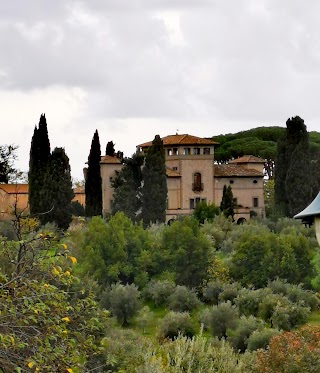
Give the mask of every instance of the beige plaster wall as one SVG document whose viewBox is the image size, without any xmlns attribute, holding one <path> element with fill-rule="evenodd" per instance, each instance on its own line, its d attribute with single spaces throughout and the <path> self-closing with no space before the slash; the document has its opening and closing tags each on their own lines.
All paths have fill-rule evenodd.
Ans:
<svg viewBox="0 0 320 373">
<path fill-rule="evenodd" d="M 238 218 L 244 214 L 248 215 L 252 209 L 254 211 L 260 216 L 265 216 L 265 209 L 263 191 L 263 177 L 234 177 L 222 178 L 218 177 L 220 178 L 215 178 L 215 203 L 218 207 L 220 205 L 223 193 L 223 187 L 224 185 L 228 186 L 231 185 L 234 198 L 237 198 L 237 204 L 241 206 L 238 210 L 238 215 L 240 215 L 235 218 Z M 253 207 L 253 198 L 258 198 L 258 207 Z M 230 180 L 234 180 L 234 184 L 230 184 Z M 256 179 L 257 183 L 252 182 Z"/>
<path fill-rule="evenodd" d="M 119 164 L 101 164 L 100 166 L 101 171 L 102 185 L 102 195 L 103 215 L 104 215 L 111 212 L 111 204 L 113 193 L 113 188 L 111 187 L 111 183 L 110 179 L 115 177 L 116 175 L 116 171 L 120 171 L 123 165 Z"/>
<path fill-rule="evenodd" d="M 167 210 L 174 210 L 181 209 L 181 187 L 180 178 L 176 177 L 170 177 L 172 178 L 167 178 L 168 196 Z"/>
</svg>

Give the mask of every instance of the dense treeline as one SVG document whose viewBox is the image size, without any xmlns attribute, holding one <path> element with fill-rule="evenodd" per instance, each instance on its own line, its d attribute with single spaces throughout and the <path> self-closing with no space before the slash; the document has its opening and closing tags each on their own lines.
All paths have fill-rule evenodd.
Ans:
<svg viewBox="0 0 320 373">
<path fill-rule="evenodd" d="M 268 177 L 271 178 L 274 176 L 274 164 L 276 156 L 278 140 L 284 137 L 286 131 L 285 127 L 271 126 L 267 127 L 259 127 L 252 129 L 235 133 L 216 136 L 212 139 L 220 143 L 215 151 L 215 160 L 219 162 L 226 162 L 229 160 L 248 154 L 260 157 L 265 160 L 265 170 Z M 319 160 L 320 144 L 320 133 L 314 131 L 309 133 L 310 149 L 310 159 L 313 163 Z"/>
<path fill-rule="evenodd" d="M 295 350 L 286 355 L 277 356 L 278 345 L 283 342 L 282 331 L 289 331 L 306 323 L 311 312 L 317 309 L 319 300 L 312 289 L 320 289 L 317 248 L 314 231 L 290 219 L 253 221 L 245 225 L 237 225 L 222 215 L 217 215 L 202 225 L 192 216 L 169 225 L 155 225 L 145 228 L 119 212 L 107 220 L 96 217 L 73 226 L 68 235 L 60 236 L 53 226 L 40 227 L 36 219 L 17 217 L 17 225 L 1 224 L 0 259 L 5 265 L 1 267 L 0 278 L 2 313 L 0 325 L 0 368 L 4 373 L 11 372 L 20 367 L 47 372 L 89 372 L 91 368 L 99 372 L 150 372 L 182 372 L 185 366 L 191 364 L 192 370 L 209 369 L 224 372 L 258 372 L 261 361 L 271 365 L 275 356 L 284 362 L 295 363 Z M 320 342 L 318 336 L 300 343 L 316 348 Z M 309 366 L 301 350 L 297 350 L 303 364 Z M 275 347 L 264 352 L 254 352 L 269 345 Z M 304 330 L 291 334 L 303 339 Z M 170 354 L 171 360 L 163 360 L 164 354 Z M 310 355 L 314 365 L 316 356 Z M 312 336 L 316 329 L 307 331 Z M 217 338 L 214 343 L 208 336 Z"/>
</svg>

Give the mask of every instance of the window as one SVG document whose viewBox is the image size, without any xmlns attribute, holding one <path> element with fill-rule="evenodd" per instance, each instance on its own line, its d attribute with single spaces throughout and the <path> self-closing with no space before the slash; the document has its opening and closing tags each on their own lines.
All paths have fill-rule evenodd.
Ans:
<svg viewBox="0 0 320 373">
<path fill-rule="evenodd" d="M 190 209 L 194 209 L 197 204 L 201 202 L 206 202 L 206 199 L 202 199 L 199 197 L 195 197 L 197 198 L 190 199 Z"/>
<path fill-rule="evenodd" d="M 210 154 L 210 148 L 204 148 L 203 150 L 203 154 L 207 154 L 206 155 Z"/>
<path fill-rule="evenodd" d="M 191 148 L 184 148 L 184 155 L 190 155 L 191 153 Z"/>
<path fill-rule="evenodd" d="M 257 184 L 257 180 L 253 180 L 253 183 L 256 184 Z"/>
<path fill-rule="evenodd" d="M 178 148 L 173 148 L 173 155 L 178 155 Z"/>
<path fill-rule="evenodd" d="M 233 198 L 233 203 L 235 207 L 238 206 L 238 202 L 237 198 Z"/>
<path fill-rule="evenodd" d="M 176 167 L 171 168 L 176 171 L 178 168 Z"/>
<path fill-rule="evenodd" d="M 195 155 L 199 155 L 200 153 L 200 148 L 194 148 L 193 151 L 194 156 Z"/>
<path fill-rule="evenodd" d="M 201 173 L 197 172 L 195 174 L 194 172 L 193 179 L 192 190 L 195 191 L 202 191 L 203 189 L 203 185 L 202 180 Z"/>
<path fill-rule="evenodd" d="M 253 198 L 253 207 L 258 207 L 259 205 L 258 198 L 254 197 L 256 198 Z"/>
<path fill-rule="evenodd" d="M 234 184 L 234 180 L 230 180 L 230 184 Z"/>
<path fill-rule="evenodd" d="M 167 155 L 170 156 L 172 155 L 172 149 L 167 149 Z"/>
</svg>

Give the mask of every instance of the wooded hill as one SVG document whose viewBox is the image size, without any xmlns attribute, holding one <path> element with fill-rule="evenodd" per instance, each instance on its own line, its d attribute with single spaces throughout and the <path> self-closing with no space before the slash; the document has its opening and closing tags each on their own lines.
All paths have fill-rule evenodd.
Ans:
<svg viewBox="0 0 320 373">
<path fill-rule="evenodd" d="M 264 159 L 275 159 L 276 147 L 277 142 L 285 133 L 285 127 L 273 126 L 268 127 L 259 127 L 252 129 L 235 133 L 231 133 L 212 137 L 213 140 L 219 143 L 219 144 L 215 152 L 215 159 L 219 162 L 225 162 L 231 159 L 247 154 L 258 156 Z M 311 156 L 314 157 L 320 150 L 320 132 L 313 131 L 309 132 L 309 136 Z"/>
</svg>

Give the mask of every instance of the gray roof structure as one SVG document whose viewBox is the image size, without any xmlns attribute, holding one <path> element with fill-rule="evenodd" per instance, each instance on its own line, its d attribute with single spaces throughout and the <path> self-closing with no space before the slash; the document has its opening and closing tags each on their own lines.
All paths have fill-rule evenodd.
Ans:
<svg viewBox="0 0 320 373">
<path fill-rule="evenodd" d="M 320 192 L 319 192 L 315 199 L 302 211 L 294 216 L 295 219 L 300 219 L 307 220 L 311 219 L 315 216 L 320 216 Z"/>
</svg>

